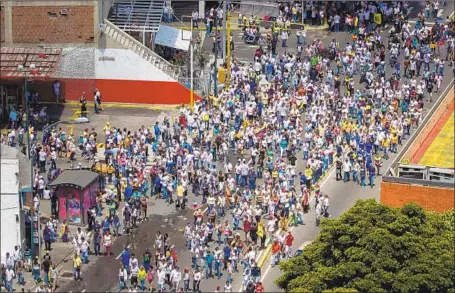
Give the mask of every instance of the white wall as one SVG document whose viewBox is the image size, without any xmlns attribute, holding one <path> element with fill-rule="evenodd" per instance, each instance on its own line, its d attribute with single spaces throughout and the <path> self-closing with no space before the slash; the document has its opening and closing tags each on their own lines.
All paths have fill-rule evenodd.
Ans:
<svg viewBox="0 0 455 293">
<path fill-rule="evenodd" d="M 134 52 L 128 49 L 97 49 L 95 52 L 95 73 L 96 79 L 138 80 L 149 81 L 165 81 L 173 82 L 177 81 L 166 74 Z M 111 60 L 100 60 L 100 56 L 106 59 L 113 59 Z"/>
<path fill-rule="evenodd" d="M 16 245 L 20 246 L 21 242 L 20 219 L 19 187 L 19 180 L 17 175 L 19 172 L 19 163 L 17 159 L 1 159 L 1 212 L 1 231 L 0 235 L 1 245 L 1 261 L 4 262 L 7 251 L 11 253 Z M 19 222 L 16 222 L 16 214 L 19 218 Z"/>
</svg>

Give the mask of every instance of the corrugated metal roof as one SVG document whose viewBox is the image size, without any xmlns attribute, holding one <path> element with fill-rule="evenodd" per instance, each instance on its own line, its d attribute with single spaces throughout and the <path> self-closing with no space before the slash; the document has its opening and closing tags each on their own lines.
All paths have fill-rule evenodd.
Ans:
<svg viewBox="0 0 455 293">
<path fill-rule="evenodd" d="M 27 72 L 30 68 L 30 64 L 35 64 L 35 69 L 36 73 L 32 77 L 49 77 L 53 75 L 57 67 L 61 57 L 62 52 L 62 48 L 35 48 L 13 47 L 2 47 L 0 54 L 0 75 L 3 77 L 24 77 L 24 72 L 18 71 L 17 66 L 22 65 Z"/>
<path fill-rule="evenodd" d="M 49 186 L 71 186 L 78 187 L 82 189 L 86 187 L 99 178 L 99 174 L 91 171 L 83 170 L 64 170 L 51 184 L 50 182 Z"/>
</svg>

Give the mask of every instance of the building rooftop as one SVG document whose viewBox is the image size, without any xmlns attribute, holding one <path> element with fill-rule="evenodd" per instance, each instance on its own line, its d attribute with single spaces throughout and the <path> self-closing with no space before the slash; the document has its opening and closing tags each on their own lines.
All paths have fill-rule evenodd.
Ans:
<svg viewBox="0 0 455 293">
<path fill-rule="evenodd" d="M 22 153 L 17 149 L 6 145 L 0 144 L 0 151 L 2 165 L 5 162 L 14 161 L 18 160 L 19 164 L 19 172 L 18 176 L 19 182 L 22 188 L 31 187 L 31 170 L 30 161 L 27 156 Z M 4 174 L 2 166 L 2 175 Z M 3 182 L 3 175 L 2 177 L 2 184 Z M 3 188 L 3 183 L 1 187 Z M 3 194 L 3 189 L 2 191 Z"/>
<path fill-rule="evenodd" d="M 55 187 L 60 186 L 66 186 L 79 188 L 83 189 L 98 179 L 99 175 L 98 173 L 86 170 L 64 170 L 52 183 L 48 184 Z"/>
</svg>

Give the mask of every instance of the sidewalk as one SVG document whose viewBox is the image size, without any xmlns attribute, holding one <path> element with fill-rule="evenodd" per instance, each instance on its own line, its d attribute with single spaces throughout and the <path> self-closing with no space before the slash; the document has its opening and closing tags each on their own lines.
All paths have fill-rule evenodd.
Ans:
<svg viewBox="0 0 455 293">
<path fill-rule="evenodd" d="M 169 23 L 161 22 L 161 25 L 165 25 L 184 30 L 191 30 L 191 22 L 171 22 Z M 327 24 L 319 26 L 314 26 L 307 24 L 303 24 L 306 31 L 317 31 L 326 30 L 330 27 Z M 238 18 L 232 17 L 231 22 L 230 31 L 242 31 L 244 28 L 240 27 L 237 21 Z M 198 28 L 193 28 L 193 31 L 206 31 L 206 27 L 203 21 L 198 21 Z M 302 27 L 302 23 L 291 23 L 290 30 L 300 30 Z M 273 22 L 271 21 L 261 21 L 261 27 L 270 29 Z M 221 26 L 212 29 L 212 30 L 223 31 L 225 27 Z"/>
<path fill-rule="evenodd" d="M 50 253 L 51 259 L 53 264 L 56 264 L 57 268 L 67 259 L 71 256 L 74 251 L 73 246 L 71 242 L 68 243 L 64 243 L 58 240 L 52 244 Z M 34 280 L 32 272 L 24 272 L 24 279 L 25 283 L 23 287 L 17 283 L 17 277 L 13 284 L 13 291 L 20 292 L 24 288 L 25 292 L 29 290 L 33 291 L 37 284 Z M 73 226 L 69 226 L 70 232 L 73 233 L 77 231 L 77 227 Z M 43 244 L 41 247 L 41 259 L 46 252 Z M 43 281 L 43 273 L 41 270 L 41 278 Z"/>
</svg>

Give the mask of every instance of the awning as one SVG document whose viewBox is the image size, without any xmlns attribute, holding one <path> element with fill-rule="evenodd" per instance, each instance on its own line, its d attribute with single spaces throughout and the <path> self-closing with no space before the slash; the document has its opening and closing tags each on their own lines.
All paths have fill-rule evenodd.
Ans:
<svg viewBox="0 0 455 293">
<path fill-rule="evenodd" d="M 191 31 L 183 30 L 168 26 L 161 25 L 154 42 L 156 44 L 177 49 L 182 50 L 188 51 L 190 45 L 191 35 Z"/>
</svg>

